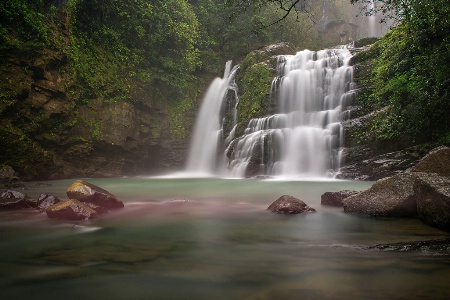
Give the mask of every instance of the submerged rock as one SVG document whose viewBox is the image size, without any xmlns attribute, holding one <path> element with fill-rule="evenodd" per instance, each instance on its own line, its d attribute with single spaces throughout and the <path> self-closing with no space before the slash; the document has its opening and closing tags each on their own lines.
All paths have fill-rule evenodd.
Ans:
<svg viewBox="0 0 450 300">
<path fill-rule="evenodd" d="M 333 192 L 328 192 L 324 193 L 321 197 L 321 203 L 322 205 L 333 206 L 342 207 L 343 205 L 343 200 L 349 197 L 350 196 L 358 194 L 359 192 L 352 190 L 341 190 L 343 191 Z"/>
<path fill-rule="evenodd" d="M 293 196 L 283 195 L 269 206 L 267 209 L 268 210 L 274 213 L 283 214 L 297 214 L 307 212 L 315 212 L 315 209 L 310 207 L 305 203 L 301 200 L 294 197 Z"/>
<path fill-rule="evenodd" d="M 379 180 L 368 189 L 355 195 L 349 197 L 343 200 L 344 211 L 348 213 L 362 214 L 371 216 L 386 217 L 412 217 L 417 216 L 416 202 L 413 187 L 416 176 L 412 174 L 407 173 L 401 174 Z"/>
<path fill-rule="evenodd" d="M 52 218 L 66 220 L 86 220 L 94 218 L 98 216 L 98 213 L 86 203 L 83 203 L 79 201 L 74 199 L 62 201 L 49 207 L 45 210 L 49 218 Z"/>
<path fill-rule="evenodd" d="M 78 180 L 70 186 L 67 191 L 67 194 L 70 199 L 74 199 L 78 200 L 82 202 L 88 202 L 105 208 L 109 210 L 113 210 L 123 208 L 124 206 L 123 202 L 114 195 L 103 189 L 97 186 L 82 180 Z"/>
<path fill-rule="evenodd" d="M 4 190 L 0 191 L 0 210 L 10 210 L 19 209 L 36 208 L 37 204 L 36 200 L 33 199 L 27 195 L 16 191 L 10 190 Z"/>
<path fill-rule="evenodd" d="M 434 226 L 443 230 L 450 231 L 450 178 L 441 176 L 434 174 L 418 173 L 420 174 L 414 182 L 414 190 L 417 201 L 417 211 L 420 219 L 427 224 Z"/>
<path fill-rule="evenodd" d="M 382 251 L 403 252 L 419 252 L 439 254 L 448 254 L 450 251 L 450 238 L 444 238 L 442 239 L 428 240 L 424 241 L 404 242 L 385 244 L 380 244 L 373 246 L 366 247 L 365 250 L 378 250 Z"/>
</svg>

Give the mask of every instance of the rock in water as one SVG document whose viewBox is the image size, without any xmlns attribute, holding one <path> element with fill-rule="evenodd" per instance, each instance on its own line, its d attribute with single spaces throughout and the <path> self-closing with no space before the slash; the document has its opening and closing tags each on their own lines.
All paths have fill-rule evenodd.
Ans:
<svg viewBox="0 0 450 300">
<path fill-rule="evenodd" d="M 414 183 L 414 191 L 416 195 L 417 207 L 419 218 L 424 222 L 443 230 L 450 231 L 450 178 L 436 175 L 437 174 L 431 174 L 419 173 L 420 175 Z"/>
<path fill-rule="evenodd" d="M 61 200 L 57 197 L 45 193 L 41 193 L 38 199 L 37 208 L 42 212 L 46 210 L 49 207 L 57 203 L 61 202 Z"/>
<path fill-rule="evenodd" d="M 342 190 L 344 191 L 332 192 L 328 192 L 324 193 L 321 197 L 321 204 L 324 205 L 342 207 L 343 205 L 343 200 L 351 196 L 359 193 L 359 192 L 351 190 Z"/>
<path fill-rule="evenodd" d="M 349 197 L 343 200 L 344 210 L 347 213 L 351 213 L 382 217 L 412 217 L 417 216 L 416 199 L 414 193 L 413 187 L 416 176 L 412 174 L 405 173 L 382 179 L 377 181 L 368 189 L 355 195 Z"/>
<path fill-rule="evenodd" d="M 88 202 L 105 208 L 109 210 L 113 210 L 123 208 L 124 206 L 123 202 L 114 195 L 103 189 L 97 186 L 82 180 L 78 180 L 70 186 L 67 191 L 67 194 L 70 199 L 74 199 L 78 200 L 82 202 Z"/>
<path fill-rule="evenodd" d="M 62 201 L 47 208 L 46 212 L 49 218 L 52 218 L 66 220 L 86 220 L 94 218 L 98 216 L 97 212 L 86 204 L 74 199 Z"/>
<path fill-rule="evenodd" d="M 27 195 L 16 191 L 10 190 L 1 190 L 0 193 L 0 209 L 5 210 L 23 209 L 30 208 L 36 208 L 37 204 L 37 202 L 33 199 Z"/>
<path fill-rule="evenodd" d="M 267 209 L 268 210 L 274 213 L 283 214 L 297 214 L 305 212 L 315 212 L 316 210 L 310 207 L 301 200 L 294 197 L 293 196 L 283 195 L 269 206 Z"/>
<path fill-rule="evenodd" d="M 441 239 L 429 240 L 423 241 L 403 242 L 387 244 L 380 244 L 364 248 L 366 250 L 377 250 L 389 252 L 421 252 L 429 254 L 444 254 L 448 255 L 450 251 L 450 238 L 445 238 Z"/>
</svg>

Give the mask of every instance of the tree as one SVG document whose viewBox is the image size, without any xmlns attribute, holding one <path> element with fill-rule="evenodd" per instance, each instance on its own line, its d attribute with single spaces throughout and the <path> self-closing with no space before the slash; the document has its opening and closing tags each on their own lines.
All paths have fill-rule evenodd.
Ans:
<svg viewBox="0 0 450 300">
<path fill-rule="evenodd" d="M 449 0 L 395 1 L 383 1 L 381 7 L 389 10 L 388 14 L 394 15 L 400 24 L 394 29 L 371 47 L 372 55 L 374 59 L 374 67 L 370 81 L 374 86 L 373 90 L 369 96 L 369 104 L 374 105 L 378 108 L 384 107 L 388 108 L 386 115 L 379 119 L 375 125 L 375 129 L 380 139 L 398 139 L 406 135 L 417 142 L 440 140 L 445 143 L 450 143 L 450 122 L 448 115 L 450 108 L 450 80 L 448 76 L 448 65 L 450 65 L 450 21 L 448 17 L 450 13 L 450 4 Z M 368 3 L 360 0 L 353 2 Z"/>
<path fill-rule="evenodd" d="M 108 99 L 123 99 L 127 97 L 130 90 L 130 85 L 138 81 L 145 83 L 151 83 L 163 90 L 181 93 L 187 86 L 193 72 L 200 64 L 199 54 L 196 45 L 199 35 L 197 18 L 190 4 L 185 0 L 156 0 L 152 1 L 140 0 L 123 1 L 119 0 L 79 0 L 73 2 L 73 19 L 72 54 L 80 79 L 98 92 L 107 93 L 103 96 Z"/>
<path fill-rule="evenodd" d="M 389 0 L 385 1 L 373 0 L 350 0 L 352 4 L 362 4 L 362 9 L 366 15 L 374 15 L 381 12 L 383 16 L 384 14 L 384 19 L 381 20 L 384 21 L 388 18 L 393 20 L 399 23 L 403 21 L 409 21 L 414 13 L 414 6 L 417 1 L 413 0 Z"/>
<path fill-rule="evenodd" d="M 27 52 L 35 52 L 40 50 L 45 45 L 48 34 L 48 28 L 45 13 L 47 6 L 43 0 L 28 1 L 26 0 L 4 0 L 0 2 L 0 50 Z"/>
<path fill-rule="evenodd" d="M 253 8 L 260 9 L 268 6 L 272 6 L 277 8 L 280 13 L 277 19 L 271 23 L 264 26 L 271 26 L 280 22 L 286 19 L 290 15 L 295 13 L 298 18 L 301 13 L 305 13 L 310 14 L 315 3 L 319 2 L 321 1 L 309 0 L 257 0 L 253 1 L 239 0 L 225 0 L 226 5 L 231 6 L 237 7 L 241 10 L 247 10 Z"/>
</svg>

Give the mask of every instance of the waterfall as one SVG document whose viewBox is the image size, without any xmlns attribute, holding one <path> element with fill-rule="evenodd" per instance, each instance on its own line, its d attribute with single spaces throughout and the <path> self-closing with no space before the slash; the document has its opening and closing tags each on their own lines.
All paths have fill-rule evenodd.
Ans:
<svg viewBox="0 0 450 300">
<path fill-rule="evenodd" d="M 353 70 L 349 63 L 352 54 L 346 49 L 328 49 L 316 52 L 307 50 L 299 52 L 293 56 L 278 56 L 278 68 L 279 76 L 273 80 L 271 95 L 275 97 L 278 105 L 278 113 L 266 117 L 250 120 L 243 136 L 237 138 L 230 143 L 226 152 L 229 158 L 228 165 L 229 175 L 236 177 L 263 175 L 298 177 L 320 177 L 331 176 L 338 171 L 341 164 L 341 148 L 343 144 L 343 130 L 341 123 L 344 111 L 354 96 L 352 80 Z"/>
<path fill-rule="evenodd" d="M 368 37 L 377 37 L 381 34 L 377 33 L 377 24 L 376 26 L 377 20 L 376 9 L 375 4 L 373 0 L 371 0 L 369 4 L 369 10 L 370 14 L 367 18 L 368 24 Z"/>
<path fill-rule="evenodd" d="M 375 0 L 370 0 L 367 4 L 366 12 L 366 16 L 364 16 L 363 21 L 364 19 L 366 24 L 362 24 L 363 28 L 366 27 L 366 30 L 363 30 L 363 37 L 380 37 L 387 33 L 394 24 L 393 20 L 388 17 L 384 16 L 381 12 L 384 8 L 378 8 Z"/>
<path fill-rule="evenodd" d="M 194 176 L 211 176 L 223 173 L 225 166 L 225 159 L 223 146 L 224 134 L 224 120 L 226 115 L 233 119 L 231 126 L 234 127 L 236 120 L 236 106 L 238 101 L 237 92 L 237 87 L 234 80 L 238 67 L 231 68 L 232 62 L 228 61 L 226 64 L 223 78 L 215 78 L 210 85 L 205 95 L 197 118 L 186 167 L 187 172 Z M 227 102 L 231 96 L 235 103 L 227 110 Z M 234 132 L 232 129 L 229 134 Z"/>
</svg>

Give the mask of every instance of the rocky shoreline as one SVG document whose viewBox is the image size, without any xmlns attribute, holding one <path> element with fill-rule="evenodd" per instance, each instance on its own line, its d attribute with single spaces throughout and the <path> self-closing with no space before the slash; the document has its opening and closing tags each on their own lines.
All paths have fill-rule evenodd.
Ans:
<svg viewBox="0 0 450 300">
<path fill-rule="evenodd" d="M 375 217 L 409 217 L 418 218 L 425 223 L 446 231 L 450 231 L 450 148 L 442 146 L 435 149 L 428 154 L 416 165 L 407 172 L 384 178 L 377 181 L 368 189 L 359 193 L 352 191 L 345 191 L 322 194 L 322 205 L 340 206 L 344 207 L 344 212 Z"/>
<path fill-rule="evenodd" d="M 344 208 L 344 212 L 372 217 L 388 217 L 392 218 L 401 217 L 418 218 L 423 222 L 446 232 L 450 232 L 450 148 L 441 146 L 433 150 L 407 172 L 384 178 L 377 181 L 368 189 L 362 192 L 348 191 L 325 193 L 321 200 L 322 205 L 340 206 Z M 441 253 L 449 254 L 450 239 L 446 238 L 441 240 L 421 241 L 402 243 L 383 244 L 367 247 L 366 250 L 394 251 L 411 251 Z"/>
</svg>

